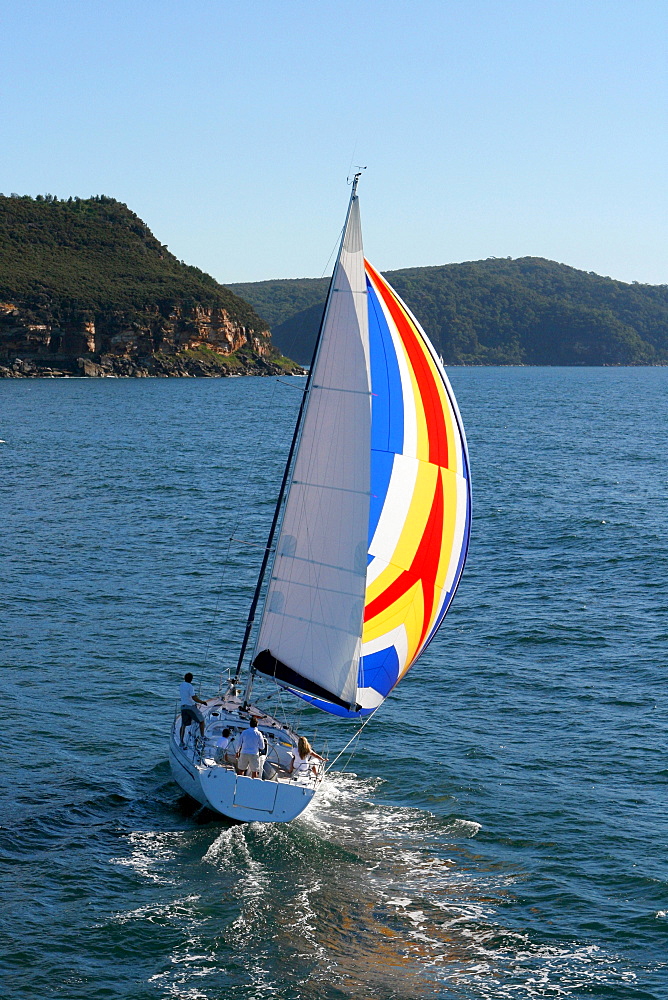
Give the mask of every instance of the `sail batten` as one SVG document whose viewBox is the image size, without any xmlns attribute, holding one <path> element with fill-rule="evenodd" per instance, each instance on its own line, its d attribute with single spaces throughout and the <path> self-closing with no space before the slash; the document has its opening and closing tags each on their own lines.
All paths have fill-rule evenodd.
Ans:
<svg viewBox="0 0 668 1000">
<path fill-rule="evenodd" d="M 353 493 L 365 496 L 370 496 L 370 490 L 355 490 L 350 488 L 330 486 L 330 484 L 322 483 L 309 482 L 297 480 L 293 480 L 293 484 L 311 487 L 315 488 L 319 488 L 348 493 Z"/>
</svg>

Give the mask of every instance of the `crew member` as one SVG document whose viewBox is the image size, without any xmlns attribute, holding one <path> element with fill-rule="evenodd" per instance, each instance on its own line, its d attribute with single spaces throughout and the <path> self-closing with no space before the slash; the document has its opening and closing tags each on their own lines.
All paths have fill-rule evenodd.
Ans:
<svg viewBox="0 0 668 1000">
<path fill-rule="evenodd" d="M 260 767 L 260 755 L 264 750 L 265 742 L 264 737 L 258 728 L 258 719 L 253 715 L 249 721 L 249 727 L 242 732 L 237 753 L 237 774 L 247 773 L 249 769 L 253 778 L 259 777 Z"/>
<path fill-rule="evenodd" d="M 325 759 L 312 749 L 308 740 L 304 737 L 299 737 L 297 750 L 292 759 L 289 771 L 290 774 L 294 774 L 295 778 L 301 773 L 307 773 L 310 767 L 314 775 L 318 775 L 316 766 L 311 764 L 312 757 L 324 762 Z"/>
<path fill-rule="evenodd" d="M 204 718 L 202 714 L 196 706 L 196 704 L 206 705 L 208 703 L 196 695 L 192 684 L 193 678 L 193 674 L 189 672 L 184 675 L 183 680 L 180 685 L 181 718 L 182 722 L 180 732 L 180 740 L 181 746 L 184 746 L 184 740 L 185 728 L 196 721 L 199 723 L 200 733 L 203 740 L 204 736 Z"/>
</svg>

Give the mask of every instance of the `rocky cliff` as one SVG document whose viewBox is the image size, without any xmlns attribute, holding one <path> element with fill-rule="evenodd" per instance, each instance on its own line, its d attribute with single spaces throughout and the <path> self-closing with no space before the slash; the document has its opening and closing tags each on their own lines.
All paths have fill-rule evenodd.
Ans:
<svg viewBox="0 0 668 1000">
<path fill-rule="evenodd" d="M 75 315 L 54 320 L 40 315 L 20 303 L 0 303 L 0 377 L 14 377 L 47 375 L 200 375 L 301 373 L 301 367 L 283 358 L 273 346 L 268 332 L 249 329 L 231 318 L 226 309 L 198 304 L 189 307 L 177 304 L 162 310 L 158 305 L 146 309 L 142 321 L 129 319 L 123 312 L 101 313 L 94 317 Z"/>
<path fill-rule="evenodd" d="M 65 201 L 0 196 L 0 377 L 21 377 L 27 375 L 183 375 L 270 374 L 301 369 L 280 355 L 272 343 L 267 326 L 249 305 L 204 273 L 177 260 L 127 207 L 106 197 Z"/>
</svg>

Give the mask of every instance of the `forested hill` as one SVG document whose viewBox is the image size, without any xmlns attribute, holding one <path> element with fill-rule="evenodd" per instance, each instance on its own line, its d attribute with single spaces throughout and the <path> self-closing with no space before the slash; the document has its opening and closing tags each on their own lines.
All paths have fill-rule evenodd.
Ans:
<svg viewBox="0 0 668 1000">
<path fill-rule="evenodd" d="M 529 364 L 578 365 L 668 363 L 668 286 L 629 284 L 540 258 L 527 257 L 518 259 L 503 258 L 385 272 L 386 277 L 418 318 L 447 364 Z M 329 279 L 295 279 L 229 285 L 234 292 L 249 301 L 271 326 L 273 339 L 279 349 L 306 364 L 310 359 Z"/>
<path fill-rule="evenodd" d="M 0 195 L 0 374 L 23 371 L 26 358 L 30 363 L 26 370 L 34 374 L 96 372 L 101 364 L 105 371 L 128 374 L 179 374 L 272 373 L 276 365 L 286 367 L 272 344 L 266 323 L 251 306 L 199 269 L 179 261 L 153 236 L 146 224 L 125 205 L 109 197 L 98 196 L 87 199 Z"/>
<path fill-rule="evenodd" d="M 231 318 L 259 331 L 266 328 L 254 310 L 209 275 L 178 260 L 153 235 L 145 223 L 124 204 L 105 196 L 59 200 L 48 197 L 0 197 L 0 299 L 19 299 L 39 309 L 58 311 L 74 307 L 90 311 L 121 310 L 131 316 L 158 302 L 194 302 L 226 308 Z"/>
</svg>

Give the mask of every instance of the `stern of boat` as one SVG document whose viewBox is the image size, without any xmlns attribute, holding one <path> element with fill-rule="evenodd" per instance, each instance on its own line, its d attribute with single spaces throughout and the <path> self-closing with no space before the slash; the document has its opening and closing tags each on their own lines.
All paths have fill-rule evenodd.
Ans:
<svg viewBox="0 0 668 1000">
<path fill-rule="evenodd" d="M 233 770 L 228 770 L 218 767 L 204 769 L 200 775 L 202 792 L 211 808 L 233 819 L 243 822 L 289 822 L 301 814 L 312 801 L 315 790 L 313 786 L 294 781 L 265 780 L 236 774 Z"/>
</svg>

